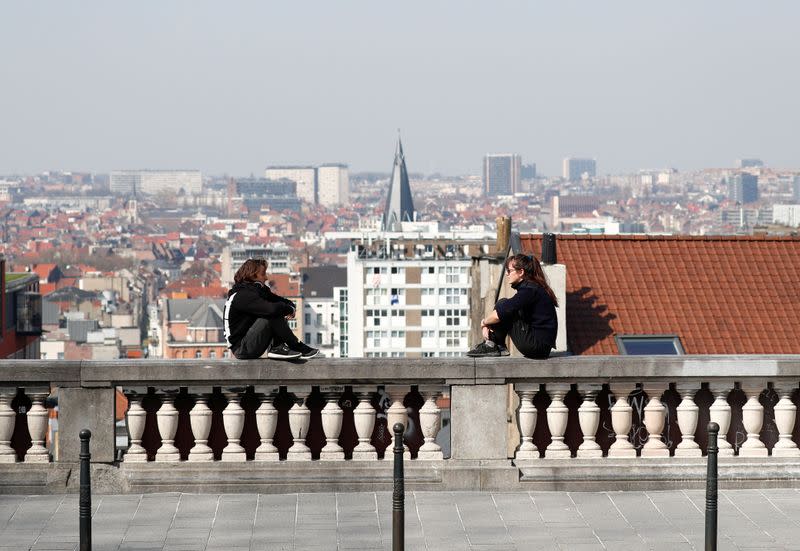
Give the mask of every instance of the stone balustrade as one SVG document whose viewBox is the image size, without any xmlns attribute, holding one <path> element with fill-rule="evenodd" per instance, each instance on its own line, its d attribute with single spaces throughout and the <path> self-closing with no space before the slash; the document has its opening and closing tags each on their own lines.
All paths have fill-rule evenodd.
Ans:
<svg viewBox="0 0 800 551">
<path fill-rule="evenodd" d="M 268 478 L 275 487 L 300 481 L 312 468 L 324 489 L 367 481 L 379 487 L 391 460 L 391 426 L 398 421 L 408 428 L 404 442 L 411 481 L 448 488 L 509 489 L 530 486 L 554 488 L 676 487 L 698 485 L 702 480 L 707 424 L 711 419 L 720 425 L 720 455 L 723 466 L 729 463 L 738 485 L 768 480 L 786 484 L 800 478 L 800 426 L 796 416 L 800 373 L 800 356 L 748 356 L 561 357 L 543 361 L 516 359 L 319 359 L 303 364 L 268 361 L 208 360 L 76 362 L 10 360 L 0 364 L 0 472 L 24 478 L 27 469 L 53 469 L 48 480 L 77 461 L 77 432 L 84 427 L 93 430 L 93 461 L 124 482 L 119 491 L 140 490 L 152 479 L 156 489 L 191 488 L 205 484 L 228 489 L 244 476 Z M 128 446 L 117 447 L 114 429 L 115 389 L 125 394 Z M 49 394 L 58 396 L 59 420 L 58 440 L 46 447 Z"/>
</svg>

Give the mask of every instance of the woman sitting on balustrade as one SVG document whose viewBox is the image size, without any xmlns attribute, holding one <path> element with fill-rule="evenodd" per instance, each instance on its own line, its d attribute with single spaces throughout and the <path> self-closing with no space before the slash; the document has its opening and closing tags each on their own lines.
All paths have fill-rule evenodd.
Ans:
<svg viewBox="0 0 800 551">
<path fill-rule="evenodd" d="M 232 354 L 239 359 L 258 359 L 269 349 L 267 357 L 273 359 L 308 359 L 317 355 L 320 351 L 299 341 L 290 328 L 287 320 L 295 318 L 295 306 L 293 302 L 272 292 L 267 284 L 267 263 L 264 258 L 246 260 L 234 276 L 234 286 L 230 289 L 224 309 L 224 324 L 225 336 Z"/>
<path fill-rule="evenodd" d="M 509 352 L 506 346 L 506 337 L 509 336 L 515 347 L 527 358 L 546 359 L 555 345 L 558 326 L 556 314 L 557 300 L 545 277 L 540 262 L 532 255 L 517 254 L 507 259 L 505 266 L 506 276 L 512 288 L 516 290 L 516 294 L 511 298 L 498 300 L 494 309 L 481 323 L 482 334 L 485 340 L 466 354 L 471 357 L 508 356 Z"/>
</svg>

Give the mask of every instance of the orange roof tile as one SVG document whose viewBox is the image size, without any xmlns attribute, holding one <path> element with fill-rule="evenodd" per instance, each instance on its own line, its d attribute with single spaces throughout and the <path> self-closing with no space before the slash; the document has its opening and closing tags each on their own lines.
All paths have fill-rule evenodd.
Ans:
<svg viewBox="0 0 800 551">
<path fill-rule="evenodd" d="M 800 253 L 800 238 L 761 236 L 610 236 L 558 235 L 557 240 L 558 263 L 565 265 L 567 273 L 566 310 L 568 347 L 573 354 L 618 354 L 615 336 L 624 334 L 651 335 L 655 334 L 678 335 L 687 354 L 800 354 Z M 541 235 L 521 235 L 522 251 L 540 256 Z"/>
</svg>

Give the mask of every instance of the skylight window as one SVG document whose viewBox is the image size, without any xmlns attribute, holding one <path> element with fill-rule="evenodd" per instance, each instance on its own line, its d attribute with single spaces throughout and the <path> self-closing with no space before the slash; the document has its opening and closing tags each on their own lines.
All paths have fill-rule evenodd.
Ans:
<svg viewBox="0 0 800 551">
<path fill-rule="evenodd" d="M 684 351 L 679 338 L 677 335 L 617 335 L 616 339 L 619 352 L 622 355 L 683 355 Z"/>
</svg>

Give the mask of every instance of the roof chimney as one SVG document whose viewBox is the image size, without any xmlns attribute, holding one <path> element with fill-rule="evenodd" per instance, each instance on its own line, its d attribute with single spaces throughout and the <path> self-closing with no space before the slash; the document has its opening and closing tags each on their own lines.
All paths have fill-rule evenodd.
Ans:
<svg viewBox="0 0 800 551">
<path fill-rule="evenodd" d="M 552 233 L 543 233 L 542 245 L 541 262 L 543 265 L 557 264 L 556 239 L 556 235 Z"/>
<path fill-rule="evenodd" d="M 511 235 L 511 217 L 505 216 L 501 216 L 496 219 L 497 235 L 496 249 L 498 253 L 505 253 L 509 246 Z"/>
</svg>

